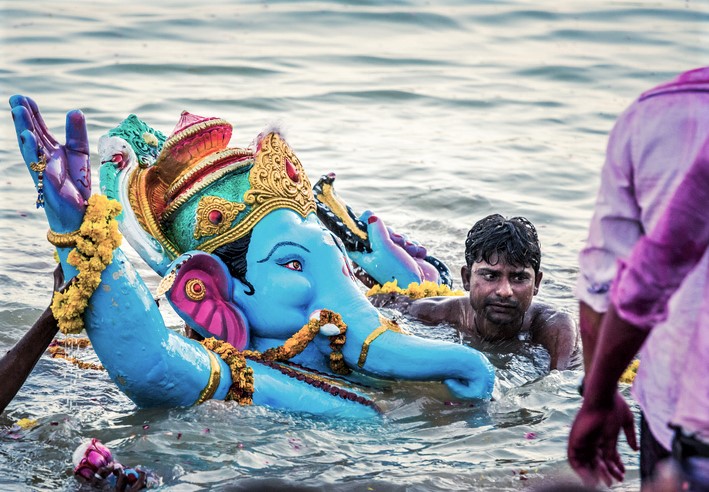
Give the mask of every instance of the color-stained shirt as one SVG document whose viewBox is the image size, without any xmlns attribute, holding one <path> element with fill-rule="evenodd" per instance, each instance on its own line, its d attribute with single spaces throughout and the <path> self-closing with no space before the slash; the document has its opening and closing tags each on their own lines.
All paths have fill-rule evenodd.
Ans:
<svg viewBox="0 0 709 492">
<path fill-rule="evenodd" d="M 695 207 L 698 215 L 709 213 L 709 200 L 694 187 L 679 186 L 691 166 L 702 161 L 698 158 L 709 135 L 709 66 L 688 72 L 641 95 L 619 118 L 610 136 L 600 189 L 586 244 L 579 256 L 580 271 L 576 295 L 597 312 L 605 312 L 610 301 L 610 288 L 618 270 L 618 260 L 626 259 L 637 242 L 660 223 L 665 225 L 638 244 L 638 251 L 633 259 L 624 262 L 612 300 L 626 320 L 652 329 L 640 355 L 641 362 L 632 393 L 641 407 L 653 434 L 663 446 L 670 450 L 673 431 L 666 426 L 671 422 L 686 426 L 688 431 L 709 432 L 709 292 L 709 253 L 692 241 L 706 232 L 706 221 L 686 220 L 685 211 Z M 661 222 L 663 214 L 676 190 L 684 203 L 673 205 L 668 214 L 673 214 Z"/>
</svg>

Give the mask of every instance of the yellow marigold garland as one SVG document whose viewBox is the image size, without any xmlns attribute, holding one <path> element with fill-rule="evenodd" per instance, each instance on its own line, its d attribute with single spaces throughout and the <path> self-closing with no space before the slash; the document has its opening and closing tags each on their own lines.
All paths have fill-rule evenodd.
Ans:
<svg viewBox="0 0 709 492">
<path fill-rule="evenodd" d="M 634 380 L 638 370 L 640 361 L 639 359 L 634 359 L 626 369 L 619 379 L 619 382 L 629 384 L 631 384 Z"/>
<path fill-rule="evenodd" d="M 340 328 L 340 334 L 330 336 L 330 346 L 332 350 L 330 357 L 330 367 L 336 374 L 349 374 L 350 370 L 346 366 L 341 350 L 346 340 L 345 335 L 347 328 L 339 314 L 323 309 L 319 318 L 311 320 L 280 346 L 261 352 L 250 350 L 239 351 L 227 342 L 219 340 L 213 337 L 205 339 L 200 342 L 204 347 L 220 356 L 230 367 L 232 379 L 232 384 L 227 395 L 226 400 L 235 400 L 241 405 L 251 405 L 254 388 L 253 370 L 246 365 L 246 357 L 267 361 L 287 361 L 302 352 L 318 333 L 321 327 L 326 324 L 332 324 Z"/>
<path fill-rule="evenodd" d="M 22 430 L 27 430 L 31 429 L 35 427 L 39 424 L 38 420 L 26 418 L 23 418 L 18 420 L 15 424 L 16 425 Z"/>
<path fill-rule="evenodd" d="M 121 204 L 102 195 L 92 195 L 89 200 L 82 224 L 76 235 L 76 247 L 68 254 L 68 263 L 76 267 L 79 272 L 75 280 L 63 293 L 55 291 L 51 306 L 52 311 L 58 322 L 59 328 L 64 334 L 79 334 L 84 326 L 82 317 L 91 296 L 101 282 L 101 273 L 112 260 L 112 253 L 120 244 L 122 238 L 118 230 L 118 224 L 115 218 L 121 213 Z"/>
<path fill-rule="evenodd" d="M 261 356 L 264 360 L 281 361 L 289 360 L 302 352 L 307 346 L 318 334 L 321 327 L 326 324 L 331 324 L 337 326 L 341 332 L 337 335 L 330 336 L 330 347 L 332 351 L 330 355 L 330 367 L 335 373 L 345 375 L 351 373 L 345 364 L 341 349 L 346 340 L 345 334 L 347 328 L 340 315 L 328 310 L 322 309 L 318 319 L 312 319 L 279 347 L 266 350 Z"/>
<path fill-rule="evenodd" d="M 463 291 L 450 289 L 447 285 L 440 285 L 435 282 L 429 281 L 424 281 L 420 284 L 415 282 L 410 283 L 406 289 L 399 288 L 396 280 L 381 285 L 375 285 L 365 294 L 369 297 L 379 294 L 389 294 L 394 293 L 408 296 L 412 299 L 418 299 L 437 296 L 461 296 L 465 295 Z"/>
</svg>

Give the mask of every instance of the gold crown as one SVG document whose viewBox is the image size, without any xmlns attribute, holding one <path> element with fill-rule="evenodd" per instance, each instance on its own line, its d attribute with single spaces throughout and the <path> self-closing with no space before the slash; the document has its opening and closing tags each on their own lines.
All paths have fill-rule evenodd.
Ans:
<svg viewBox="0 0 709 492">
<path fill-rule="evenodd" d="M 129 180 L 129 200 L 137 219 L 143 228 L 160 243 L 173 258 L 189 250 L 195 249 L 211 252 L 248 234 L 259 221 L 275 209 L 285 208 L 293 210 L 304 217 L 317 209 L 309 181 L 298 158 L 278 133 L 272 132 L 260 137 L 256 149 L 227 148 L 231 135 L 231 126 L 223 120 L 203 118 L 183 112 L 181 119 L 172 135 L 167 140 L 154 166 L 135 169 Z"/>
</svg>

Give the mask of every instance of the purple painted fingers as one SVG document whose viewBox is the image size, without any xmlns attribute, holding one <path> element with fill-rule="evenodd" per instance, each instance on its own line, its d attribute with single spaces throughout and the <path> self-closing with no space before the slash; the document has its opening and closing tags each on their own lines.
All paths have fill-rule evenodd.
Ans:
<svg viewBox="0 0 709 492">
<path fill-rule="evenodd" d="M 83 114 L 77 110 L 68 112 L 66 122 L 66 144 L 59 144 L 47 127 L 36 104 L 32 99 L 17 94 L 9 99 L 20 150 L 38 191 L 37 207 L 45 207 L 50 226 L 56 232 L 68 232 L 77 229 L 81 223 L 85 208 L 85 203 L 91 193 L 91 185 L 88 138 Z"/>
</svg>

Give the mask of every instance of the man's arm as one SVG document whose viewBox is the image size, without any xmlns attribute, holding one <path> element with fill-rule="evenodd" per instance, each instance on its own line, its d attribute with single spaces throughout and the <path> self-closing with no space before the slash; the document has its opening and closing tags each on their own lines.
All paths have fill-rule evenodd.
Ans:
<svg viewBox="0 0 709 492">
<path fill-rule="evenodd" d="M 618 380 L 623 371 L 644 342 L 647 333 L 620 318 L 612 304 L 599 331 L 598 348 L 591 369 L 587 372 L 583 404 L 575 419 L 570 433 L 567 452 L 569 463 L 587 485 L 596 485 L 599 480 L 609 487 L 613 480 L 623 481 L 625 469 L 617 449 L 618 432 L 623 429 L 629 446 L 638 451 L 633 415 L 624 399 L 617 391 Z"/>
<path fill-rule="evenodd" d="M 428 325 L 438 325 L 446 323 L 453 325 L 457 328 L 465 325 L 465 320 L 463 310 L 461 304 L 465 298 L 458 296 L 452 296 L 448 297 L 444 296 L 426 298 L 415 300 L 405 295 L 392 293 L 390 294 L 378 294 L 374 295 L 369 298 L 370 302 L 376 307 L 394 309 Z"/>
<path fill-rule="evenodd" d="M 22 386 L 38 361 L 58 331 L 58 325 L 49 306 L 34 324 L 16 345 L 8 351 L 0 360 L 0 381 L 4 381 L 0 389 L 0 412 L 2 412 L 15 396 Z M 60 266 L 56 267 L 54 274 L 54 291 L 63 291 L 67 284 L 63 284 L 63 273 Z"/>
<path fill-rule="evenodd" d="M 465 325 L 462 303 L 467 301 L 466 297 L 434 297 L 421 299 L 411 302 L 408 308 L 408 314 L 418 320 L 429 325 L 434 325 L 449 324 L 455 326 L 458 330 Z"/>
<path fill-rule="evenodd" d="M 591 362 L 593 358 L 598 339 L 600 328 L 602 324 L 605 313 L 598 313 L 585 302 L 579 301 L 579 315 L 580 333 L 582 342 L 584 367 L 586 372 L 590 371 Z"/>
<path fill-rule="evenodd" d="M 565 370 L 569 365 L 571 357 L 578 345 L 578 332 L 577 327 L 572 317 L 566 313 L 557 310 L 551 306 L 542 305 L 537 307 L 538 311 L 533 320 L 530 328 L 533 343 L 541 344 L 550 354 L 550 369 Z"/>
<path fill-rule="evenodd" d="M 611 478 L 623 480 L 624 467 L 617 451 L 617 438 L 620 428 L 624 429 L 629 443 L 636 450 L 632 413 L 617 391 L 617 382 L 625 367 L 641 347 L 652 328 L 666 317 L 670 298 L 703 257 L 709 247 L 709 217 L 706 212 L 706 204 L 709 200 L 709 138 L 698 157 L 675 192 L 660 220 L 647 237 L 643 237 L 634 247 L 628 260 L 622 261 L 611 291 L 612 306 L 604 317 L 594 357 L 587 375 L 584 402 L 574 422 L 568 443 L 568 455 L 571 466 L 587 483 L 594 484 L 600 479 L 610 486 Z"/>
<path fill-rule="evenodd" d="M 579 275 L 575 291 L 579 301 L 579 317 L 580 331 L 583 347 L 584 368 L 588 371 L 595 349 L 603 316 L 608 308 L 608 298 L 611 282 L 615 275 L 617 259 L 627 256 L 635 243 L 642 235 L 641 210 L 635 195 L 636 190 L 633 180 L 633 159 L 632 144 L 638 111 L 637 104 L 632 104 L 618 119 L 609 137 L 604 165 L 601 172 L 600 185 L 586 242 L 579 254 Z"/>
</svg>

